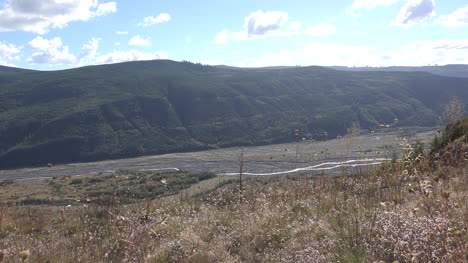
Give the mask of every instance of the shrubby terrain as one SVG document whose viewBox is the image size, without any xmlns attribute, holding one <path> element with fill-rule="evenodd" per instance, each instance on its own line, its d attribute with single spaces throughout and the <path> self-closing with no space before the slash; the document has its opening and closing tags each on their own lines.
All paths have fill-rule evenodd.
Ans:
<svg viewBox="0 0 468 263">
<path fill-rule="evenodd" d="M 0 206 L 0 261 L 11 262 L 403 262 L 466 262 L 468 247 L 467 219 L 468 207 L 468 117 L 449 125 L 448 130 L 436 137 L 431 151 L 424 151 L 420 144 L 402 145 L 404 153 L 399 160 L 385 163 L 374 169 L 355 174 L 344 174 L 339 177 L 319 177 L 295 176 L 246 181 L 241 191 L 237 181 L 224 183 L 215 190 L 193 196 L 181 194 L 172 199 L 159 199 L 131 204 L 86 205 L 66 207 L 46 206 Z"/>
</svg>

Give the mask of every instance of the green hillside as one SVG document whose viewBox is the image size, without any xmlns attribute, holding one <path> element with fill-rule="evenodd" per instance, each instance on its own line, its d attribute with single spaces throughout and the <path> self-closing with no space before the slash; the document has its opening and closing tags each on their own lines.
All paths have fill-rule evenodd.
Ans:
<svg viewBox="0 0 468 263">
<path fill-rule="evenodd" d="M 243 69 L 212 67 L 189 63 L 160 60 L 85 67 L 76 69 L 50 72 L 30 71 L 0 71 L 0 168 L 43 165 L 49 162 L 58 163 L 96 160 L 240 145 L 264 144 L 296 140 L 294 130 L 299 129 L 302 137 L 320 139 L 326 130 L 330 138 L 343 133 L 354 122 L 359 123 L 362 128 L 375 129 L 380 124 L 392 124 L 396 118 L 399 126 L 434 126 L 439 124 L 439 117 L 442 107 L 453 96 L 459 97 L 461 101 L 468 102 L 468 79 L 438 76 L 420 72 L 348 72 L 318 67 L 308 67 L 269 69 Z"/>
</svg>

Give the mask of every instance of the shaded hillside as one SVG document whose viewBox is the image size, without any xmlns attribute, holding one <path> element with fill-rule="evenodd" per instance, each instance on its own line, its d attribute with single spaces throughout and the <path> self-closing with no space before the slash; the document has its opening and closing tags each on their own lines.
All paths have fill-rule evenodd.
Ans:
<svg viewBox="0 0 468 263">
<path fill-rule="evenodd" d="M 375 129 L 380 124 L 392 124 L 395 119 L 399 119 L 398 126 L 436 126 L 441 107 L 449 101 L 452 96 L 457 96 L 463 101 L 468 101 L 468 79 L 443 77 L 425 73 L 357 72 L 346 72 L 317 67 L 274 69 L 256 69 L 242 70 L 204 66 L 197 64 L 159 60 L 87 67 L 69 70 L 46 72 L 29 71 L 21 73 L 0 75 L 0 168 L 39 165 L 49 162 L 73 162 L 192 150 L 237 145 L 265 144 L 295 140 L 294 129 L 300 129 L 301 137 L 321 139 L 326 130 L 331 138 L 344 133 L 353 122 L 359 123 L 362 128 Z"/>
<path fill-rule="evenodd" d="M 461 77 L 468 78 L 468 65 L 463 65 L 451 64 L 453 65 L 435 66 L 409 67 L 394 66 L 392 67 L 346 67 L 340 66 L 328 67 L 333 69 L 347 71 L 378 71 L 401 72 L 426 72 L 442 76 L 455 77 Z"/>
</svg>

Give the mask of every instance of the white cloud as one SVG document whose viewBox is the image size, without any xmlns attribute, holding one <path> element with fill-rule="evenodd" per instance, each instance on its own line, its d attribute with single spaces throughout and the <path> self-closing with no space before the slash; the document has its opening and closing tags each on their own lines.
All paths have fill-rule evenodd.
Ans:
<svg viewBox="0 0 468 263">
<path fill-rule="evenodd" d="M 98 16 L 107 15 L 105 14 L 113 13 L 117 12 L 117 6 L 116 2 L 109 2 L 107 3 L 99 4 L 97 8 L 97 10 L 95 14 Z"/>
<path fill-rule="evenodd" d="M 152 16 L 146 17 L 144 18 L 144 22 L 139 24 L 141 26 L 148 26 L 159 23 L 167 22 L 171 20 L 171 16 L 169 14 L 165 13 L 160 13 L 156 18 Z"/>
<path fill-rule="evenodd" d="M 62 46 L 62 42 L 60 37 L 56 37 L 49 40 L 47 39 L 45 39 L 40 36 L 39 36 L 35 38 L 28 43 L 28 47 L 29 47 L 36 50 L 44 50 L 54 48 L 58 48 Z"/>
<path fill-rule="evenodd" d="M 114 45 L 116 46 L 120 46 L 122 44 L 119 42 L 115 42 Z"/>
<path fill-rule="evenodd" d="M 330 66 L 334 65 L 355 66 L 419 66 L 431 64 L 468 64 L 468 39 L 464 40 L 445 40 L 430 42 L 419 41 L 394 50 L 389 50 L 377 47 L 369 46 L 353 46 L 338 44 L 312 43 L 306 44 L 302 49 L 294 50 L 287 50 L 276 53 L 262 55 L 257 57 L 250 58 L 244 61 L 233 63 L 234 66 L 251 67 L 278 66 L 313 65 Z"/>
<path fill-rule="evenodd" d="M 115 51 L 111 53 L 97 57 L 95 62 L 98 64 L 104 64 L 124 62 L 131 61 L 149 60 L 164 59 L 168 59 L 168 54 L 163 51 L 159 51 L 155 53 L 147 53 L 141 52 L 137 50 L 131 50 L 129 51 Z"/>
<path fill-rule="evenodd" d="M 26 61 L 33 64 L 61 65 L 77 65 L 83 62 L 84 58 L 85 59 L 93 58 L 96 54 L 99 44 L 100 39 L 96 38 L 91 39 L 87 44 L 83 45 L 81 53 L 77 56 L 69 52 L 69 47 L 64 45 L 60 37 L 56 37 L 52 39 L 45 39 L 39 36 L 29 42 L 28 45 L 31 49 L 37 50 L 38 52 L 33 53 L 31 57 Z"/>
<path fill-rule="evenodd" d="M 0 42 L 0 65 L 9 66 L 16 66 L 10 62 L 13 60 L 17 60 L 19 59 L 18 54 L 20 54 L 22 47 L 14 45 L 15 44 L 9 44 L 4 42 Z"/>
<path fill-rule="evenodd" d="M 230 34 L 229 30 L 225 29 L 224 29 L 218 33 L 215 37 L 214 43 L 220 44 L 224 44 L 228 42 Z"/>
<path fill-rule="evenodd" d="M 380 6 L 388 6 L 398 2 L 402 0 L 355 0 L 352 5 L 351 8 L 352 10 L 363 9 L 367 9 L 374 8 Z"/>
<path fill-rule="evenodd" d="M 453 27 L 468 26 L 468 4 L 466 7 L 458 9 L 452 13 L 447 15 L 441 16 L 436 20 L 436 23 L 439 24 L 446 26 Z"/>
<path fill-rule="evenodd" d="M 133 37 L 132 37 L 129 42 L 129 45 L 140 46 L 149 46 L 151 45 L 151 41 L 149 39 L 145 39 L 140 36 L 141 35 L 137 35 Z"/>
<path fill-rule="evenodd" d="M 61 65 L 74 65 L 78 63 L 78 58 L 74 55 L 69 53 L 69 47 L 64 45 L 62 49 L 50 49 L 34 53 L 28 60 L 29 63 L 36 64 Z"/>
<path fill-rule="evenodd" d="M 398 15 L 396 19 L 392 24 L 393 25 L 410 26 L 422 22 L 427 19 L 435 15 L 435 4 L 434 0 L 408 0 L 406 4 L 401 8 Z"/>
<path fill-rule="evenodd" d="M 332 25 L 328 24 L 321 24 L 313 26 L 312 26 L 306 29 L 306 33 L 313 36 L 318 36 L 323 37 L 330 36 L 336 34 L 336 27 Z"/>
<path fill-rule="evenodd" d="M 289 18 L 287 13 L 276 11 L 264 12 L 260 10 L 252 13 L 244 19 L 243 31 L 234 32 L 224 29 L 218 33 L 215 37 L 214 43 L 226 43 L 230 40 L 243 40 L 257 38 L 264 38 L 272 36 L 289 36 L 299 34 L 301 24 L 297 22 L 294 22 L 287 25 Z"/>
<path fill-rule="evenodd" d="M 99 47 L 99 41 L 102 39 L 98 38 L 92 38 L 87 44 L 83 45 L 81 52 L 78 58 L 80 59 L 88 57 L 90 58 L 95 57 L 96 54 Z"/>
<path fill-rule="evenodd" d="M 269 12 L 264 12 L 259 10 L 245 17 L 244 28 L 247 32 L 248 37 L 258 36 L 262 36 L 277 30 L 282 26 L 287 23 L 288 19 L 288 14 L 284 12 L 273 11 Z"/>
<path fill-rule="evenodd" d="M 17 31 L 17 30 L 44 34 L 53 28 L 62 28 L 68 25 L 68 23 L 75 21 L 86 21 L 93 17 L 100 16 L 117 11 L 116 2 L 100 3 L 96 0 L 11 0 L 7 0 L 4 9 L 0 10 L 0 31 Z"/>
<path fill-rule="evenodd" d="M 116 31 L 116 34 L 121 35 L 126 35 L 130 32 L 126 31 Z"/>
</svg>

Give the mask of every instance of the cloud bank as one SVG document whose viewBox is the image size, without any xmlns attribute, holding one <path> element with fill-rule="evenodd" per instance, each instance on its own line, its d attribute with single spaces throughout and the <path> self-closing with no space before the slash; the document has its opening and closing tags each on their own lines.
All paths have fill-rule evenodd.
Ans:
<svg viewBox="0 0 468 263">
<path fill-rule="evenodd" d="M 106 15 L 117 11 L 117 6 L 116 2 L 100 3 L 96 0 L 13 0 L 8 0 L 4 9 L 0 10 L 0 31 L 22 31 L 31 32 L 39 34 L 46 34 L 50 29 L 57 28 L 62 28 L 68 25 L 68 23 L 75 21 L 86 21 L 93 17 Z"/>
<path fill-rule="evenodd" d="M 114 51 L 108 54 L 100 56 L 96 58 L 96 64 L 106 64 L 124 62 L 131 61 L 148 60 L 163 59 L 167 59 L 168 55 L 166 52 L 160 51 L 153 53 L 147 53 L 141 52 L 137 50 L 132 50 L 128 51 Z"/>
<path fill-rule="evenodd" d="M 369 46 L 357 46 L 338 44 L 328 44 L 315 42 L 305 45 L 302 49 L 285 51 L 262 55 L 230 64 L 235 66 L 250 67 L 278 66 L 282 65 L 287 66 L 303 65 L 304 66 L 310 65 L 333 66 L 337 65 L 350 66 L 422 66 L 430 64 L 437 64 L 441 65 L 450 64 L 468 64 L 468 39 L 463 40 L 418 41 L 396 50 L 387 50 L 379 47 Z"/>
<path fill-rule="evenodd" d="M 77 55 L 71 54 L 67 45 L 63 45 L 62 41 L 60 37 L 56 37 L 51 39 L 44 39 L 40 35 L 29 42 L 27 46 L 32 49 L 36 51 L 27 60 L 31 64 L 60 65 L 77 65 L 81 63 L 86 59 L 93 58 L 96 54 L 99 47 L 99 43 L 100 39 L 96 38 L 91 39 L 87 44 L 83 45 L 81 52 Z"/>
<path fill-rule="evenodd" d="M 4 42 L 0 42 L 0 65 L 7 66 L 16 66 L 10 62 L 13 60 L 18 60 L 19 58 L 19 54 L 21 53 L 22 47 L 11 44 Z"/>
<path fill-rule="evenodd" d="M 436 24 L 439 24 L 450 27 L 455 27 L 468 26 L 468 5 L 464 7 L 457 10 L 452 13 L 447 15 L 441 16 L 436 20 Z"/>
</svg>

